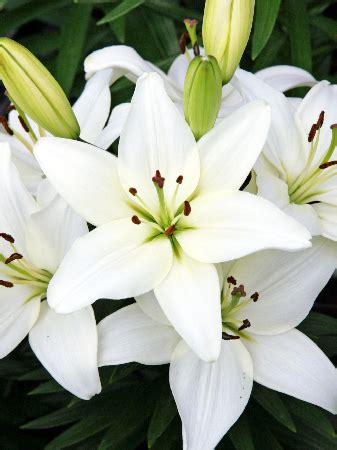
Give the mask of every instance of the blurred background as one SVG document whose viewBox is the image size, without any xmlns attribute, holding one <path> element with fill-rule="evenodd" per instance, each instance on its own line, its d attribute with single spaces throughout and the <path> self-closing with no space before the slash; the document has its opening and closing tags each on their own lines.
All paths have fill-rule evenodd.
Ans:
<svg viewBox="0 0 337 450">
<path fill-rule="evenodd" d="M 25 340 L 11 355 L 0 362 L 0 448 L 5 450 L 50 449 L 105 449 L 120 450 L 152 448 L 156 450 L 181 449 L 181 426 L 167 380 L 168 367 L 146 367 L 134 363 L 102 370 L 103 393 L 89 402 L 79 400 L 63 390 L 40 365 Z M 0 0 L 0 35 L 13 38 L 31 50 L 49 69 L 61 85 L 72 102 L 76 100 L 84 86 L 83 60 L 92 50 L 112 45 L 128 45 L 134 47 L 142 57 L 167 70 L 179 51 L 178 39 L 184 30 L 183 18 L 199 19 L 198 33 L 201 41 L 201 28 L 204 0 Z M 253 72 L 275 64 L 290 64 L 309 70 L 318 80 L 325 79 L 337 84 L 337 2 L 333 0 L 256 0 L 254 26 L 241 66 Z M 245 413 L 220 444 L 219 449 L 251 450 L 292 449 L 332 450 L 337 448 L 336 430 L 337 424 L 336 418 L 320 409 L 255 385 L 252 398 Z M 317 300 L 314 311 L 300 327 L 331 357 L 337 359 L 337 280 L 332 279 Z M 130 100 L 135 86 L 123 78 L 111 87 L 113 105 Z M 103 301 L 95 305 L 97 320 L 130 301 L 120 302 Z M 306 89 L 299 89 L 287 95 L 305 96 Z M 3 95 L 0 100 L 0 109 L 4 113 L 7 100 Z"/>
</svg>

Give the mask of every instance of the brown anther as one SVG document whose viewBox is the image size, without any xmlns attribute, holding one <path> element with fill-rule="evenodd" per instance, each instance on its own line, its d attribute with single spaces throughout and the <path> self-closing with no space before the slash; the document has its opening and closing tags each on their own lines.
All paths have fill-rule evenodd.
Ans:
<svg viewBox="0 0 337 450">
<path fill-rule="evenodd" d="M 184 201 L 184 206 L 183 213 L 185 216 L 189 216 L 191 212 L 191 207 L 189 202 L 188 201 Z"/>
<path fill-rule="evenodd" d="M 6 110 L 7 110 L 8 114 L 9 113 L 14 110 L 16 110 L 15 106 L 13 105 L 9 105 Z"/>
<path fill-rule="evenodd" d="M 320 170 L 321 169 L 325 169 L 334 165 L 337 165 L 337 161 L 329 161 L 324 163 L 323 163 L 319 165 Z"/>
<path fill-rule="evenodd" d="M 318 119 L 317 124 L 318 129 L 320 129 L 322 126 L 324 122 L 324 119 L 325 113 L 326 112 L 322 111 L 321 112 Z"/>
<path fill-rule="evenodd" d="M 7 288 L 11 288 L 15 285 L 14 284 L 8 281 L 2 280 L 0 280 L 0 286 L 3 286 Z"/>
<path fill-rule="evenodd" d="M 240 339 L 240 336 L 232 335 L 229 334 L 225 332 L 222 332 L 222 339 L 225 340 L 235 340 Z"/>
<path fill-rule="evenodd" d="M 179 46 L 182 54 L 184 54 L 185 53 L 187 44 L 189 40 L 189 35 L 187 31 L 185 32 L 183 32 L 179 39 Z"/>
<path fill-rule="evenodd" d="M 313 124 L 308 135 L 308 142 L 311 143 L 314 139 L 318 128 L 317 124 Z"/>
<path fill-rule="evenodd" d="M 2 233 L 4 232 L 0 233 L 0 237 L 7 241 L 11 243 L 14 243 L 15 242 L 14 238 L 10 235 L 6 233 Z"/>
<path fill-rule="evenodd" d="M 193 51 L 195 56 L 200 56 L 200 48 L 197 42 L 196 42 L 193 47 Z"/>
<path fill-rule="evenodd" d="M 246 293 L 244 289 L 244 287 L 242 284 L 237 287 L 234 287 L 231 293 L 232 296 L 236 296 L 239 295 L 241 297 L 245 297 L 246 295 Z"/>
<path fill-rule="evenodd" d="M 337 123 L 330 125 L 330 129 L 334 129 L 337 128 Z"/>
<path fill-rule="evenodd" d="M 173 234 L 175 230 L 176 226 L 175 228 L 175 224 L 172 225 L 168 228 L 165 230 L 164 234 L 167 236 L 169 236 Z"/>
<path fill-rule="evenodd" d="M 22 116 L 18 115 L 18 119 L 19 119 L 21 125 L 26 132 L 29 132 L 29 128 L 27 124 L 23 118 Z"/>
<path fill-rule="evenodd" d="M 12 255 L 5 260 L 5 264 L 9 264 L 15 260 L 18 260 L 23 258 L 23 255 L 22 255 L 18 253 L 13 253 Z"/>
<path fill-rule="evenodd" d="M 254 301 L 252 302 L 256 302 L 257 301 L 259 297 L 259 293 L 257 292 L 256 292 L 252 294 L 250 298 Z"/>
<path fill-rule="evenodd" d="M 7 120 L 4 116 L 0 116 L 0 125 L 1 123 L 7 133 L 12 136 L 13 134 L 14 136 L 14 133 L 12 129 L 10 128 Z"/>
<path fill-rule="evenodd" d="M 132 216 L 131 220 L 134 224 L 138 225 L 142 223 L 141 222 L 139 218 L 137 218 L 139 217 L 135 215 L 133 216 Z"/>
<path fill-rule="evenodd" d="M 233 284 L 235 286 L 237 283 L 236 279 L 232 276 L 229 276 L 227 279 L 227 281 L 229 284 Z"/>
<path fill-rule="evenodd" d="M 251 325 L 250 321 L 248 319 L 244 319 L 243 322 L 243 323 L 238 329 L 238 331 L 241 331 L 245 329 L 250 327 Z"/>
<path fill-rule="evenodd" d="M 133 187 L 130 187 L 129 189 L 129 193 L 134 196 L 138 195 L 137 194 L 137 189 Z"/>
<path fill-rule="evenodd" d="M 183 178 L 183 176 L 181 175 L 179 175 L 176 180 L 177 185 L 178 184 L 182 184 Z"/>
</svg>

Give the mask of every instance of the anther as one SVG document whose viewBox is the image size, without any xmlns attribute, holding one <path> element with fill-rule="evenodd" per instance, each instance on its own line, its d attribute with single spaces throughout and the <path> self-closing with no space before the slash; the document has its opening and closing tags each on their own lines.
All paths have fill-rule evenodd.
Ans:
<svg viewBox="0 0 337 450">
<path fill-rule="evenodd" d="M 318 128 L 317 124 L 313 124 L 308 135 L 308 142 L 311 143 L 314 139 Z"/>
<path fill-rule="evenodd" d="M 179 42 L 179 46 L 182 54 L 184 54 L 186 50 L 186 46 L 189 39 L 189 35 L 187 31 L 185 33 L 184 31 L 180 37 Z"/>
<path fill-rule="evenodd" d="M 330 126 L 330 129 L 334 129 L 337 128 L 337 123 L 333 124 Z"/>
<path fill-rule="evenodd" d="M 137 218 L 139 217 L 135 215 L 133 216 L 132 216 L 131 220 L 134 224 L 138 225 L 142 223 L 141 222 L 139 218 Z"/>
<path fill-rule="evenodd" d="M 3 286 L 7 288 L 11 288 L 14 287 L 14 284 L 8 281 L 0 280 L 0 286 Z"/>
<path fill-rule="evenodd" d="M 245 297 L 246 295 L 246 293 L 244 289 L 244 287 L 242 284 L 237 287 L 234 287 L 231 293 L 232 296 L 236 296 Z"/>
<path fill-rule="evenodd" d="M 185 216 L 189 216 L 191 212 L 191 207 L 189 202 L 188 201 L 184 201 L 184 206 L 183 213 Z"/>
<path fill-rule="evenodd" d="M 29 132 L 29 128 L 27 124 L 23 118 L 22 116 L 18 115 L 18 118 L 23 129 L 27 132 Z"/>
<path fill-rule="evenodd" d="M 15 242 L 14 238 L 10 235 L 6 233 L 0 233 L 0 237 L 1 237 L 5 240 L 11 243 L 14 243 Z"/>
<path fill-rule="evenodd" d="M 172 225 L 168 228 L 167 228 L 164 233 L 167 237 L 168 236 L 172 235 L 175 230 L 175 224 Z"/>
<path fill-rule="evenodd" d="M 8 257 L 5 261 L 5 264 L 9 264 L 15 260 L 18 260 L 23 258 L 23 255 L 22 255 L 18 253 L 13 253 L 12 255 Z"/>
<path fill-rule="evenodd" d="M 12 129 L 10 128 L 7 120 L 4 116 L 0 116 L 0 124 L 2 124 L 6 131 L 9 135 L 14 135 L 14 133 Z"/>
<path fill-rule="evenodd" d="M 8 114 L 9 113 L 14 110 L 16 110 L 15 106 L 13 105 L 9 105 L 6 110 L 7 110 Z"/>
<path fill-rule="evenodd" d="M 235 340 L 240 339 L 240 336 L 232 335 L 229 334 L 225 332 L 223 332 L 222 335 L 222 339 L 227 340 Z"/>
<path fill-rule="evenodd" d="M 326 112 L 322 111 L 321 112 L 318 119 L 317 123 L 317 127 L 319 130 L 322 126 L 324 122 L 324 119 L 325 113 Z"/>
<path fill-rule="evenodd" d="M 254 301 L 252 302 L 256 302 L 257 301 L 259 297 L 259 293 L 257 292 L 256 292 L 252 294 L 250 298 Z"/>
<path fill-rule="evenodd" d="M 334 165 L 337 165 L 337 161 L 330 161 L 320 164 L 319 168 L 321 169 L 325 169 Z"/>
<path fill-rule="evenodd" d="M 236 279 L 232 276 L 229 276 L 227 279 L 227 281 L 229 284 L 233 284 L 235 286 L 237 283 Z"/>
<path fill-rule="evenodd" d="M 244 319 L 243 322 L 243 323 L 238 329 L 238 331 L 241 331 L 245 329 L 250 327 L 251 325 L 250 321 L 248 319 Z"/>
<path fill-rule="evenodd" d="M 176 180 L 177 185 L 178 184 L 182 184 L 183 178 L 183 176 L 181 175 L 179 175 Z"/>
<path fill-rule="evenodd" d="M 138 195 L 137 194 L 137 189 L 133 187 L 130 187 L 129 189 L 129 193 L 134 196 Z"/>
<path fill-rule="evenodd" d="M 197 42 L 196 42 L 193 47 L 194 55 L 196 56 L 200 56 L 200 48 Z"/>
</svg>

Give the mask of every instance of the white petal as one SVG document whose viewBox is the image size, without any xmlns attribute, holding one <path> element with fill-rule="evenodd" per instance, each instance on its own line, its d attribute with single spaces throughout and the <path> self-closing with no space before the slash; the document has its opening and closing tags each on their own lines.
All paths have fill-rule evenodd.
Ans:
<svg viewBox="0 0 337 450">
<path fill-rule="evenodd" d="M 254 74 L 274 88 L 282 92 L 302 86 L 307 86 L 311 87 L 317 83 L 315 79 L 310 73 L 303 69 L 298 67 L 287 65 L 278 65 L 269 67 L 259 71 Z"/>
<path fill-rule="evenodd" d="M 296 250 L 310 247 L 310 235 L 304 227 L 263 198 L 242 191 L 224 191 L 197 197 L 191 204 L 191 212 L 189 216 L 181 219 L 178 226 L 191 228 L 174 234 L 185 252 L 193 258 L 205 262 L 220 262 L 232 260 L 263 249 L 272 248 L 287 250 Z"/>
<path fill-rule="evenodd" d="M 293 253 L 271 250 L 260 252 L 237 261 L 228 274 L 234 276 L 238 283 L 244 285 L 248 297 L 255 292 L 259 292 L 259 300 L 255 303 L 251 303 L 239 311 L 238 316 L 242 320 L 248 318 L 252 326 L 247 330 L 259 334 L 266 334 L 271 335 L 281 333 L 289 330 L 300 324 L 309 312 L 317 296 L 329 280 L 336 266 L 337 256 L 337 245 L 323 238 L 314 238 L 312 248 Z"/>
<path fill-rule="evenodd" d="M 102 131 L 97 138 L 95 144 L 99 147 L 103 149 L 108 149 L 110 146 L 120 135 L 124 126 L 130 110 L 130 103 L 124 103 L 115 107 L 112 111 L 107 125 Z"/>
<path fill-rule="evenodd" d="M 317 214 L 320 220 L 321 232 L 322 235 L 329 239 L 332 239 L 333 241 L 337 241 L 337 205 L 321 203 L 318 203 L 311 206 Z"/>
<path fill-rule="evenodd" d="M 263 101 L 255 101 L 239 109 L 222 121 L 199 140 L 198 145 L 200 156 L 200 170 L 201 168 L 200 180 L 198 189 L 203 193 L 226 189 L 239 189 L 247 177 L 262 149 L 266 139 L 270 123 L 270 107 Z"/>
<path fill-rule="evenodd" d="M 101 391 L 101 386 L 98 372 L 97 357 L 97 334 L 95 318 L 91 307 L 86 308 L 68 315 L 61 315 L 56 313 L 48 307 L 47 302 L 41 302 L 41 315 L 29 334 L 29 341 L 33 351 L 42 364 L 59 384 L 78 397 L 87 400 Z"/>
<path fill-rule="evenodd" d="M 172 251 L 169 239 L 165 237 L 159 237 L 152 239 L 153 229 L 145 224 L 137 225 L 133 224 L 130 219 L 123 219 L 100 227 L 76 241 L 64 259 L 49 285 L 48 292 L 48 302 L 58 313 L 68 313 L 92 303 L 99 298 L 109 298 L 118 299 L 132 297 L 149 291 L 162 281 L 170 269 L 172 262 Z"/>
<path fill-rule="evenodd" d="M 14 236 L 16 248 L 21 252 L 25 252 L 25 227 L 30 214 L 38 209 L 38 207 L 32 196 L 28 192 L 19 176 L 18 172 L 11 160 L 11 152 L 8 143 L 0 143 L 0 231 Z"/>
<path fill-rule="evenodd" d="M 52 202 L 47 206 L 39 211 L 31 215 L 28 221 L 26 232 L 27 251 L 30 259 L 36 267 L 42 268 L 54 273 L 65 255 L 75 240 L 88 232 L 88 228 L 86 223 L 60 196 L 56 196 Z"/>
<path fill-rule="evenodd" d="M 185 54 L 182 54 L 175 58 L 168 71 L 168 77 L 175 82 L 177 86 L 181 91 L 181 97 L 183 96 L 183 92 L 186 73 L 188 68 L 189 62 Z M 194 56 L 194 52 L 192 48 L 187 50 L 192 59 Z M 201 56 L 205 54 L 203 47 L 199 47 L 200 52 Z"/>
<path fill-rule="evenodd" d="M 215 265 L 198 262 L 181 253 L 179 257 L 175 257 L 172 267 L 166 278 L 155 288 L 154 292 L 166 316 L 191 349 L 201 358 L 206 361 L 214 361 L 219 357 L 222 329 L 220 299 L 220 285 Z"/>
<path fill-rule="evenodd" d="M 208 363 L 201 360 L 182 341 L 174 352 L 170 368 L 170 384 L 185 431 L 186 449 L 201 450 L 212 450 L 228 430 L 241 415 L 249 399 L 252 387 L 252 364 L 249 354 L 241 342 L 237 341 L 226 342 L 222 340 L 222 346 L 219 358 L 216 362 Z"/>
<path fill-rule="evenodd" d="M 1 298 L 1 302 L 6 304 L 1 306 L 1 314 L 3 314 L 4 306 L 7 306 L 6 311 L 6 317 L 2 316 L 0 320 L 0 358 L 7 356 L 26 336 L 36 321 L 39 315 L 40 305 L 40 296 L 33 298 L 25 304 L 24 301 L 26 296 L 22 297 L 18 291 L 17 287 L 6 290 L 11 290 L 19 295 L 16 299 L 8 297 L 6 300 Z M 10 305 L 8 300 L 14 300 L 15 308 Z M 1 289 L 5 289 L 2 286 Z"/>
<path fill-rule="evenodd" d="M 323 234 L 321 222 L 317 213 L 313 205 L 307 204 L 301 204 L 297 205 L 297 204 L 292 203 L 282 209 L 284 212 L 292 217 L 307 228 L 310 233 L 314 236 Z"/>
<path fill-rule="evenodd" d="M 247 100 L 262 99 L 268 102 L 272 110 L 271 121 L 271 126 L 264 151 L 269 160 L 281 171 L 294 179 L 301 171 L 305 163 L 307 152 L 306 137 L 303 131 L 298 126 L 294 118 L 293 109 L 285 96 L 254 75 L 240 69 L 238 69 L 232 82 L 237 89 L 241 91 L 243 95 Z"/>
<path fill-rule="evenodd" d="M 158 196 L 152 178 L 155 174 L 156 170 L 160 170 L 161 174 L 165 179 L 164 192 L 168 205 L 177 187 L 176 178 L 182 174 L 184 178 L 179 188 L 176 202 L 178 206 L 194 191 L 199 179 L 199 156 L 193 135 L 183 118 L 167 95 L 162 81 L 158 75 L 153 73 L 144 76 L 138 81 L 131 105 L 131 109 L 120 139 L 118 166 L 121 181 L 126 191 L 131 187 L 135 187 L 138 191 L 139 196 L 145 201 L 152 211 L 159 209 Z"/>
<path fill-rule="evenodd" d="M 119 310 L 103 319 L 98 326 L 99 351 L 98 355 L 99 366 L 123 364 L 129 362 L 135 362 L 153 365 L 169 363 L 173 352 L 178 343 L 181 339 L 171 326 L 162 324 L 153 320 L 148 316 L 142 312 L 138 305 L 133 304 Z"/>
<path fill-rule="evenodd" d="M 321 407 L 335 414 L 337 413 L 337 371 L 334 366 L 322 351 L 307 337 L 296 329 L 276 336 L 255 336 L 255 342 L 247 342 L 246 345 L 251 355 L 254 369 L 254 380 L 267 387 Z"/>
<path fill-rule="evenodd" d="M 87 83 L 81 95 L 73 106 L 73 109 L 79 124 L 81 132 L 80 135 L 81 139 L 93 144 L 95 143 L 107 120 L 110 110 L 111 100 L 109 84 L 112 77 L 112 69 L 106 69 L 95 74 Z"/>
<path fill-rule="evenodd" d="M 99 225 L 131 214 L 126 202 L 126 198 L 120 186 L 117 170 L 117 158 L 103 150 L 85 143 L 59 138 L 41 138 L 34 148 L 34 153 L 49 180 L 64 199 L 83 217 L 89 222 L 95 225 Z"/>
<path fill-rule="evenodd" d="M 172 326 L 171 322 L 169 321 L 161 307 L 155 295 L 153 290 L 142 295 L 135 297 L 136 302 L 143 312 L 155 321 L 165 325 L 169 325 Z"/>
<path fill-rule="evenodd" d="M 59 195 L 52 184 L 51 184 L 47 178 L 44 178 L 44 179 L 40 184 L 37 191 L 36 196 L 36 200 L 38 204 L 41 208 L 43 208 L 47 206 Z"/>
</svg>

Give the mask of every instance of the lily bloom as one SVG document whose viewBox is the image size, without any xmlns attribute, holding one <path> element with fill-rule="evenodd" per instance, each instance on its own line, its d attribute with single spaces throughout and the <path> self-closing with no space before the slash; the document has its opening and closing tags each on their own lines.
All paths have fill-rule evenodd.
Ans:
<svg viewBox="0 0 337 450">
<path fill-rule="evenodd" d="M 333 240 L 337 240 L 337 203 L 336 199 L 337 187 L 337 124 L 337 86 L 326 81 L 322 81 L 312 88 L 295 109 L 288 101 L 282 93 L 278 92 L 256 77 L 245 71 L 237 70 L 237 83 L 248 100 L 259 98 L 265 99 L 272 108 L 272 118 L 271 127 L 261 157 L 255 167 L 257 178 L 258 194 L 273 202 L 308 228 L 313 235 L 322 235 Z"/>
<path fill-rule="evenodd" d="M 317 295 L 327 282 L 335 268 L 335 244 L 322 238 L 314 238 L 313 248 L 293 254 L 279 251 L 263 251 L 236 261 L 218 266 L 221 285 L 221 302 L 223 335 L 219 359 L 214 362 L 203 362 L 173 328 L 152 292 L 136 298 L 137 303 L 123 308 L 103 319 L 98 325 L 98 360 L 100 366 L 121 364 L 133 361 L 144 364 L 163 364 L 170 363 L 169 382 L 183 425 L 184 450 L 212 450 L 242 413 L 250 397 L 253 381 L 275 390 L 319 406 L 333 413 L 337 414 L 337 373 L 335 367 L 315 343 L 295 328 L 307 315 Z M 205 302 L 210 300 L 207 295 Z"/>
<path fill-rule="evenodd" d="M 46 298 L 48 285 L 64 255 L 76 239 L 88 232 L 86 222 L 72 211 L 58 195 L 50 198 L 47 191 L 35 201 L 23 185 L 16 168 L 12 162 L 10 149 L 8 143 L 0 143 L 0 313 L 0 358 L 6 357 L 28 334 L 31 348 L 42 364 L 63 387 L 82 399 L 88 399 L 101 390 L 97 364 L 97 334 L 95 317 L 92 308 L 88 307 L 68 315 L 57 314 L 48 305 Z"/>
<path fill-rule="evenodd" d="M 76 211 L 97 228 L 75 242 L 48 287 L 49 304 L 59 313 L 67 313 L 88 305 L 100 298 L 122 299 L 142 294 L 154 289 L 161 306 L 178 331 L 195 351 L 205 360 L 214 360 L 219 356 L 221 340 L 220 288 L 214 263 L 234 259 L 265 248 L 296 250 L 310 246 L 308 231 L 265 199 L 239 190 L 261 150 L 269 128 L 270 111 L 265 102 L 256 101 L 235 112 L 196 143 L 192 132 L 167 94 L 160 76 L 154 73 L 145 75 L 138 81 L 128 117 L 120 139 L 118 158 L 96 147 L 84 143 L 57 138 L 42 138 L 35 147 L 35 155 L 48 178 L 58 192 Z"/>
</svg>

